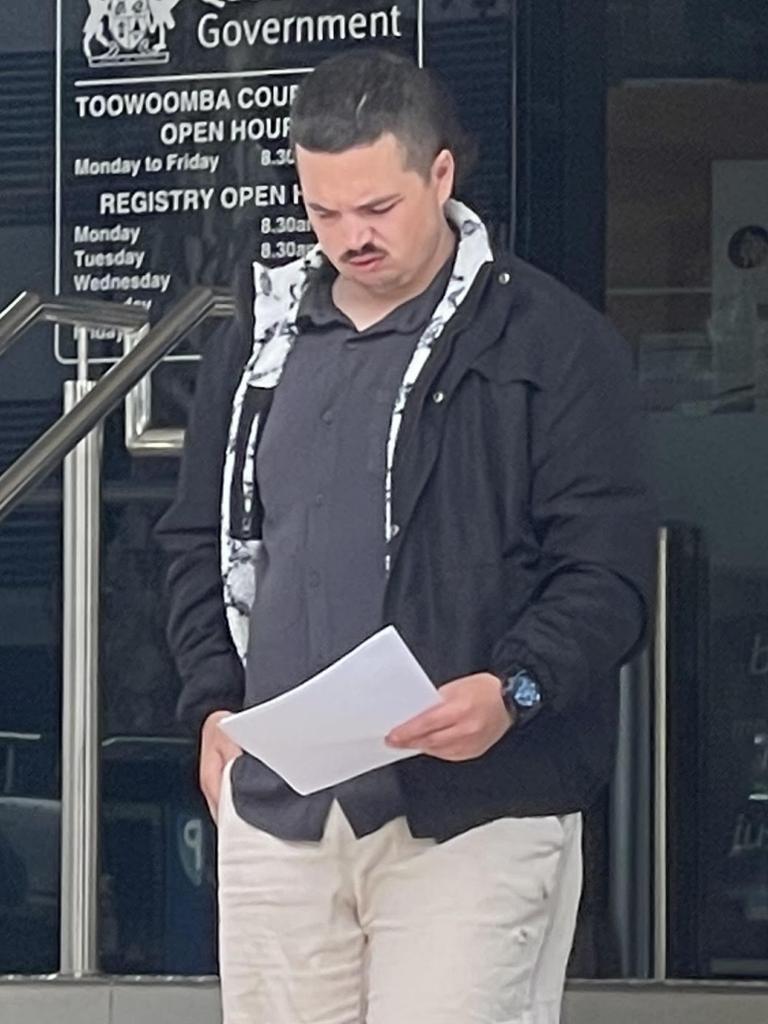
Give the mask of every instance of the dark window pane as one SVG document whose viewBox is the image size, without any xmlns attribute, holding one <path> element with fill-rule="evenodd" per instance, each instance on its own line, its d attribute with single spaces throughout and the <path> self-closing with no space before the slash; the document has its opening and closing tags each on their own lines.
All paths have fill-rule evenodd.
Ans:
<svg viewBox="0 0 768 1024">
<path fill-rule="evenodd" d="M 135 480 L 108 483 L 103 524 L 103 550 L 101 640 L 103 675 L 101 939 L 101 969 L 110 974 L 211 974 L 217 971 L 215 948 L 215 860 L 214 831 L 196 783 L 196 744 L 181 732 L 173 719 L 178 683 L 164 640 L 166 610 L 163 595 L 164 561 L 152 537 L 152 526 L 164 506 L 146 495 L 150 487 Z M 133 473 L 140 478 L 143 469 L 132 466 Z"/>
<path fill-rule="evenodd" d="M 635 346 L 639 381 L 652 424 L 656 474 L 665 520 L 677 523 L 670 535 L 668 726 L 670 730 L 669 967 L 673 976 L 768 976 L 768 847 L 767 724 L 768 548 L 764 530 L 768 442 L 765 393 L 768 350 L 768 144 L 764 130 L 768 109 L 767 51 L 768 23 L 764 6 L 736 0 L 651 3 L 610 3 L 610 86 L 607 98 L 607 303 L 609 314 Z"/>
</svg>

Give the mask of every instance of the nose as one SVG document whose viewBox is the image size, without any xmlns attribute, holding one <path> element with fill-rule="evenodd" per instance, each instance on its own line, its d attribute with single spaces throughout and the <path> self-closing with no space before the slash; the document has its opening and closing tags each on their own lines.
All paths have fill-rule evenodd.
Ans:
<svg viewBox="0 0 768 1024">
<path fill-rule="evenodd" d="M 342 237 L 344 246 L 348 251 L 355 252 L 359 252 L 373 241 L 373 231 L 370 225 L 364 222 L 362 219 L 353 215 L 343 219 L 342 224 Z"/>
</svg>

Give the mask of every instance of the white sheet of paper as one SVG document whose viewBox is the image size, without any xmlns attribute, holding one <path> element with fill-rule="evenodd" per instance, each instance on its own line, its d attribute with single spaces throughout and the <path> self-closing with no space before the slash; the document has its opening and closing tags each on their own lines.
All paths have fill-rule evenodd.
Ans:
<svg viewBox="0 0 768 1024">
<path fill-rule="evenodd" d="M 418 752 L 393 750 L 385 744 L 385 736 L 396 726 L 441 702 L 438 692 L 393 625 L 387 626 L 313 678 L 279 697 L 223 719 L 219 727 L 241 747 L 273 769 L 299 794 L 307 795 L 389 763 L 413 756 Z"/>
</svg>

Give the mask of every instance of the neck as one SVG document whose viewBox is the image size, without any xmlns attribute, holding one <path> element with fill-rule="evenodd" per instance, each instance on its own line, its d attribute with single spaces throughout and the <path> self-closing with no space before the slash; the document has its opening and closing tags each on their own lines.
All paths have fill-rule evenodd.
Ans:
<svg viewBox="0 0 768 1024">
<path fill-rule="evenodd" d="M 429 285 L 454 251 L 456 244 L 456 238 L 446 219 L 443 228 L 432 255 L 415 277 L 399 287 L 397 286 L 380 293 L 373 291 L 345 278 L 340 275 L 335 279 L 332 290 L 334 301 L 338 307 L 356 323 L 362 320 L 373 322 L 398 306 L 422 293 Z"/>
</svg>

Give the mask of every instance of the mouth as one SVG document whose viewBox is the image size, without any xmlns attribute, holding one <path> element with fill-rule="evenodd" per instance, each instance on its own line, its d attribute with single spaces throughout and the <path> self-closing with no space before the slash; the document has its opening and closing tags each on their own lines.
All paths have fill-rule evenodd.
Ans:
<svg viewBox="0 0 768 1024">
<path fill-rule="evenodd" d="M 350 259 L 349 264 L 357 269 L 365 270 L 369 270 L 379 265 L 383 258 L 383 254 L 366 254 L 368 255 Z"/>
</svg>

